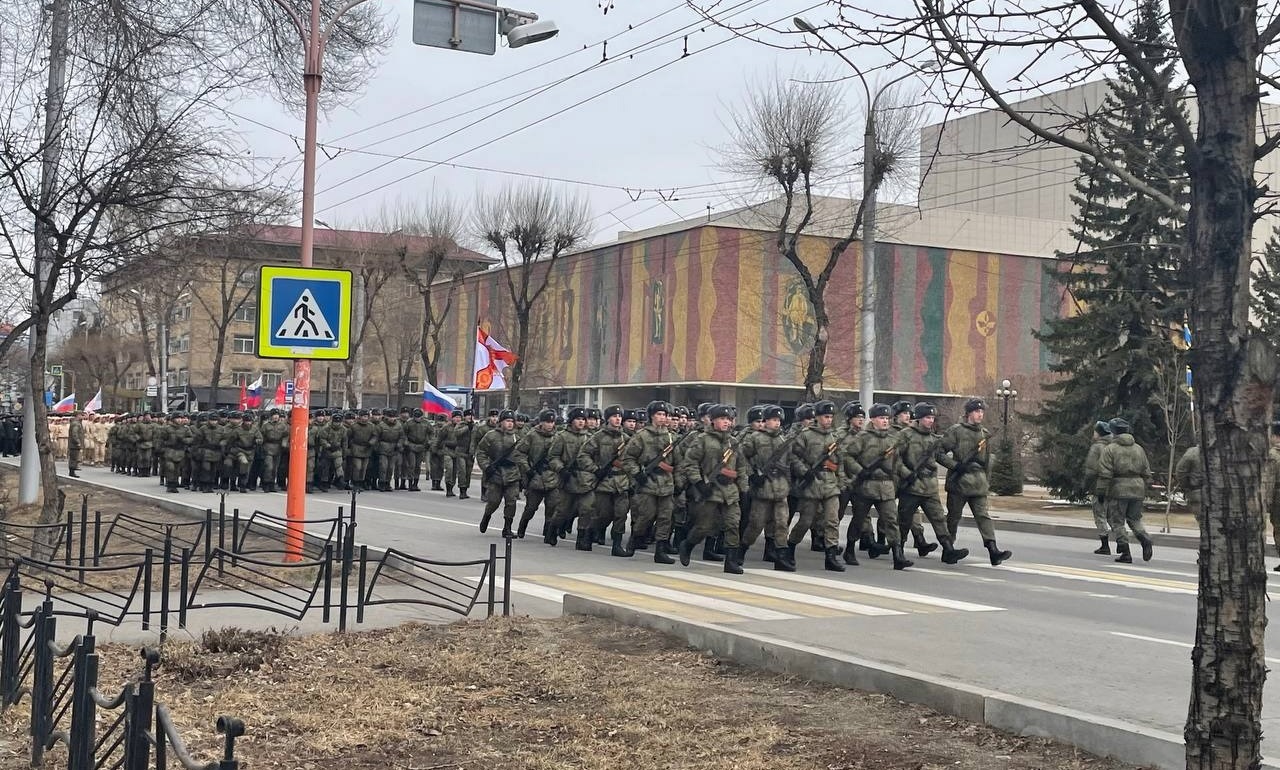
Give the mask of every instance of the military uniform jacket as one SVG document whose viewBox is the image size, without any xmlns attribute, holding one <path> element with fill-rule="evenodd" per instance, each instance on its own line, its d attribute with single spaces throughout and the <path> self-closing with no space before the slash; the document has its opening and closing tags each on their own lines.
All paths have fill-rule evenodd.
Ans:
<svg viewBox="0 0 1280 770">
<path fill-rule="evenodd" d="M 749 466 L 749 491 L 754 500 L 778 501 L 787 499 L 790 491 L 789 448 L 782 449 L 788 438 L 781 429 L 771 432 L 765 429 L 748 432 L 741 444 L 741 451 Z"/>
<path fill-rule="evenodd" d="M 966 497 L 985 496 L 989 491 L 988 475 L 991 433 L 980 425 L 961 422 L 948 428 L 939 446 L 939 463 L 950 470 L 954 470 L 954 489 Z M 948 484 L 949 492 L 953 484 Z"/>
<path fill-rule="evenodd" d="M 722 433 L 706 428 L 699 435 L 689 439 L 687 449 L 684 453 L 677 470 L 686 487 L 694 489 L 701 484 L 701 493 L 691 491 L 691 503 L 695 501 L 734 504 L 746 493 L 749 475 L 749 467 L 728 432 Z M 722 468 L 731 471 L 737 478 L 732 478 L 722 473 Z"/>
<path fill-rule="evenodd" d="M 507 431 L 496 428 L 487 432 L 477 447 L 475 459 L 483 474 L 482 479 L 486 482 L 500 482 L 503 486 L 522 483 L 523 477 L 515 457 L 515 450 L 518 440 L 515 431 Z M 498 467 L 490 469 L 496 463 Z"/>
<path fill-rule="evenodd" d="M 251 453 L 264 441 L 258 428 L 253 425 L 245 426 L 241 425 L 234 428 L 230 431 L 229 442 L 230 446 L 237 450 Z"/>
<path fill-rule="evenodd" d="M 406 445 L 409 450 L 415 453 L 422 453 L 426 452 L 431 439 L 431 427 L 429 422 L 421 418 L 414 418 L 404 424 L 404 430 Z"/>
<path fill-rule="evenodd" d="M 329 439 L 327 426 L 318 425 L 313 422 L 308 426 L 307 437 L 307 451 L 310 458 L 328 450 L 329 446 Z"/>
<path fill-rule="evenodd" d="M 349 428 L 340 421 L 331 421 L 327 427 L 328 432 L 329 454 L 336 456 L 340 456 L 345 455 L 348 450 L 349 434 Z"/>
<path fill-rule="evenodd" d="M 623 466 L 630 478 L 637 492 L 662 497 L 672 496 L 675 492 L 675 480 L 673 475 L 677 462 L 675 455 L 680 451 L 676 447 L 679 437 L 667 430 L 647 425 L 637 431 L 624 450 L 622 460 Z M 665 451 L 667 455 L 664 462 L 672 467 L 672 473 L 657 467 L 645 476 L 645 470 L 654 464 Z"/>
<path fill-rule="evenodd" d="M 278 456 L 283 448 L 288 448 L 290 428 L 286 422 L 282 420 L 278 422 L 268 421 L 262 424 L 260 429 L 263 440 L 264 453 L 271 456 Z"/>
<path fill-rule="evenodd" d="M 598 492 L 621 494 L 629 492 L 632 484 L 630 476 L 626 473 L 622 460 L 628 440 L 622 429 L 605 426 L 593 434 L 584 442 L 578 458 L 578 466 L 586 473 L 590 474 Z"/>
<path fill-rule="evenodd" d="M 492 424 L 486 421 L 485 423 L 474 425 L 469 440 L 469 454 L 474 456 L 477 453 L 479 445 L 485 435 L 492 430 L 496 429 L 496 424 Z"/>
<path fill-rule="evenodd" d="M 937 480 L 937 453 L 942 437 L 931 431 L 924 430 L 917 426 L 908 426 L 896 433 L 895 440 L 898 457 L 902 467 L 903 478 L 898 482 L 901 487 L 900 493 L 914 495 L 920 497 L 936 497 L 938 493 Z"/>
<path fill-rule="evenodd" d="M 1094 439 L 1087 453 L 1083 470 L 1085 486 L 1089 488 L 1096 494 L 1102 494 L 1098 479 L 1098 463 L 1103 449 L 1109 442 L 1109 437 L 1099 437 Z"/>
<path fill-rule="evenodd" d="M 84 434 L 85 432 L 83 424 L 78 420 L 72 420 L 68 428 L 68 447 L 77 449 L 82 447 L 84 443 Z"/>
<path fill-rule="evenodd" d="M 1178 485 L 1186 492 L 1189 503 L 1199 503 L 1201 495 L 1201 490 L 1205 484 L 1204 471 L 1199 446 L 1192 446 L 1186 450 L 1177 462 L 1175 473 Z M 1267 469 L 1269 470 L 1274 462 L 1280 459 L 1280 454 L 1274 447 L 1269 450 Z M 1270 505 L 1271 495 L 1265 498 L 1268 504 L 1268 510 L 1274 510 Z M 1264 471 L 1264 481 L 1266 476 Z"/>
<path fill-rule="evenodd" d="M 196 430 L 190 425 L 174 425 L 167 428 L 161 436 L 161 447 L 167 460 L 178 462 L 183 460 L 187 451 L 194 446 L 197 440 Z"/>
<path fill-rule="evenodd" d="M 199 442 L 202 453 L 202 459 L 206 462 L 221 460 L 226 444 L 226 436 L 223 426 L 213 421 L 206 421 L 199 432 Z"/>
<path fill-rule="evenodd" d="M 404 437 L 403 426 L 396 422 L 388 422 L 384 421 L 376 426 L 376 451 L 382 455 L 394 454 L 404 446 Z"/>
<path fill-rule="evenodd" d="M 550 468 L 550 454 L 556 435 L 555 431 L 547 432 L 535 428 L 526 432 L 519 440 L 513 456 L 521 474 L 527 480 L 529 489 L 540 491 L 549 491 L 558 487 L 560 483 L 559 475 Z"/>
<path fill-rule="evenodd" d="M 148 422 L 136 424 L 135 429 L 136 447 L 141 450 L 149 450 L 154 448 L 155 442 L 155 424 Z"/>
<path fill-rule="evenodd" d="M 1137 444 L 1132 434 L 1122 434 L 1113 437 L 1112 441 L 1102 450 L 1099 461 L 1099 483 L 1108 497 L 1123 500 L 1143 499 L 1146 494 L 1146 488 L 1152 475 L 1145 449 Z"/>
<path fill-rule="evenodd" d="M 351 456 L 355 458 L 366 459 L 371 455 L 378 431 L 378 427 L 371 422 L 358 422 L 348 431 L 348 445 Z"/>
<path fill-rule="evenodd" d="M 582 446 L 588 438 L 586 431 L 575 431 L 571 428 L 557 433 L 550 452 L 549 468 L 563 479 L 561 486 L 569 494 L 582 494 L 592 491 L 594 484 L 594 475 L 585 473 L 578 467 L 578 459 Z"/>
<path fill-rule="evenodd" d="M 820 428 L 815 424 L 801 430 L 793 442 L 789 460 L 792 477 L 791 492 L 800 499 L 823 499 L 839 496 L 840 482 L 837 471 L 820 467 L 827 460 L 837 461 L 838 442 L 833 430 Z M 815 471 L 807 483 L 805 477 L 811 470 Z"/>
<path fill-rule="evenodd" d="M 449 426 L 444 443 L 444 447 L 447 454 L 452 457 L 458 458 L 471 456 L 471 444 L 476 427 L 474 423 L 463 422 Z"/>
<path fill-rule="evenodd" d="M 853 438 L 849 445 L 842 464 L 843 484 L 849 486 L 852 493 L 864 499 L 876 501 L 896 499 L 898 482 L 908 474 L 904 469 L 896 444 L 898 433 L 891 429 L 879 430 L 874 427 L 867 427 Z M 854 485 L 860 476 L 862 481 Z"/>
</svg>

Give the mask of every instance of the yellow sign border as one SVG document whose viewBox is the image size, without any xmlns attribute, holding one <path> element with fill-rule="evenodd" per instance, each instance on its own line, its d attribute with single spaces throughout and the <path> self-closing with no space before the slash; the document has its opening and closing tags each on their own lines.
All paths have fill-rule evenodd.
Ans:
<svg viewBox="0 0 1280 770">
<path fill-rule="evenodd" d="M 307 268 L 292 266 L 264 265 L 259 267 L 257 298 L 257 310 L 255 342 L 255 355 L 260 358 L 273 359 L 345 360 L 350 359 L 350 344 L 352 305 L 352 274 L 350 270 L 324 268 Z M 293 347 L 270 344 L 272 308 L 272 295 L 270 287 L 276 278 L 300 280 L 338 281 L 340 288 L 339 315 L 335 332 L 337 346 L 330 348 Z"/>
</svg>

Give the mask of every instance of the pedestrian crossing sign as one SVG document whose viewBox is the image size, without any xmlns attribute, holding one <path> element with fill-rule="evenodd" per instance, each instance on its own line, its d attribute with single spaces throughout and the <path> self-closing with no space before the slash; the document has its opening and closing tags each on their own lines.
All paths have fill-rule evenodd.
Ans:
<svg viewBox="0 0 1280 770">
<path fill-rule="evenodd" d="M 350 357 L 350 326 L 352 300 L 350 271 L 342 270 L 276 266 L 266 265 L 259 269 L 257 332 L 255 336 L 255 353 L 261 358 L 345 360 Z"/>
</svg>

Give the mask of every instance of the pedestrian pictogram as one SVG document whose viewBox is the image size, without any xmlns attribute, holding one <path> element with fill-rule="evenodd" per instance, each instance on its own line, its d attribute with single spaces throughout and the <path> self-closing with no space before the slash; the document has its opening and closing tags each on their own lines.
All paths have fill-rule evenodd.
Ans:
<svg viewBox="0 0 1280 770">
<path fill-rule="evenodd" d="M 255 339 L 258 357 L 278 358 L 344 360 L 349 358 L 349 341 L 351 306 L 351 272 L 342 270 L 265 266 L 260 269 L 258 332 Z"/>
</svg>

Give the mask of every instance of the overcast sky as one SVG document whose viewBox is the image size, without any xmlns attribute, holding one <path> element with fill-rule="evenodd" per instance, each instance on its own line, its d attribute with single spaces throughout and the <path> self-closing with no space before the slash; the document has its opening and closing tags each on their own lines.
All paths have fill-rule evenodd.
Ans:
<svg viewBox="0 0 1280 770">
<path fill-rule="evenodd" d="M 570 185 L 591 198 L 596 243 L 612 240 L 620 229 L 638 229 L 742 204 L 744 185 L 719 167 L 714 148 L 726 143 L 725 106 L 739 101 L 748 81 L 773 78 L 774 74 L 837 72 L 848 69 L 834 57 L 783 51 L 763 46 L 700 20 L 681 0 L 618 0 L 606 15 L 593 0 L 523 0 L 516 7 L 556 21 L 561 31 L 553 40 L 487 56 L 413 45 L 411 38 L 413 6 L 411 0 L 371 0 L 381 3 L 398 25 L 394 42 L 359 96 L 350 105 L 321 115 L 317 217 L 336 226 L 359 226 L 389 206 L 442 191 L 468 202 L 478 191 L 520 181 L 518 176 L 430 163 L 447 160 L 476 167 L 591 183 Z M 261 166 L 283 163 L 278 182 L 300 190 L 302 118 L 265 99 L 236 106 L 234 119 Z M 732 23 L 788 21 L 797 12 L 820 24 L 827 5 L 816 0 L 722 0 L 717 15 Z M 851 110 L 860 115 L 861 86 L 847 83 Z M 856 121 L 851 124 L 851 137 L 861 135 Z M 608 60 L 602 63 L 606 38 Z"/>
</svg>

